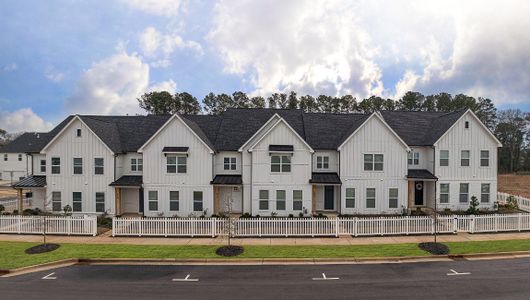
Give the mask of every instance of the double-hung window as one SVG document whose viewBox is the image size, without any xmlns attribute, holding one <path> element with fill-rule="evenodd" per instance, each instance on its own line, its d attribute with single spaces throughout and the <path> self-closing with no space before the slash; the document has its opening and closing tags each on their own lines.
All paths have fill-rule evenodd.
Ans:
<svg viewBox="0 0 530 300">
<path fill-rule="evenodd" d="M 460 183 L 460 187 L 459 202 L 462 203 L 468 203 L 469 201 L 469 184 L 467 183 Z"/>
<path fill-rule="evenodd" d="M 490 201 L 490 184 L 488 183 L 484 183 L 482 184 L 481 185 L 481 203 L 489 203 Z"/>
<path fill-rule="evenodd" d="M 23 158 L 22 154 L 18 154 L 18 161 L 22 161 L 22 156 Z"/>
<path fill-rule="evenodd" d="M 346 204 L 345 202 L 346 208 L 355 208 L 355 188 L 346 188 Z"/>
<path fill-rule="evenodd" d="M 291 172 L 291 156 L 289 155 L 271 155 L 271 172 L 278 173 L 284 173 Z"/>
<path fill-rule="evenodd" d="M 470 166 L 470 151 L 468 150 L 462 150 L 461 153 L 461 166 Z"/>
<path fill-rule="evenodd" d="M 59 174 L 61 173 L 60 169 L 61 171 L 60 157 L 52 157 L 51 160 L 51 174 Z"/>
<path fill-rule="evenodd" d="M 375 208 L 376 206 L 376 189 L 374 188 L 367 188 L 366 191 L 366 208 Z"/>
<path fill-rule="evenodd" d="M 96 212 L 105 212 L 105 193 L 103 192 L 96 192 L 95 195 L 96 208 Z"/>
<path fill-rule="evenodd" d="M 82 193 L 80 192 L 73 192 L 72 195 L 72 208 L 74 212 L 81 212 L 82 210 Z"/>
<path fill-rule="evenodd" d="M 54 191 L 53 193 L 52 191 L 52 211 L 56 212 L 60 212 L 62 209 L 61 192 Z"/>
<path fill-rule="evenodd" d="M 187 157 L 185 156 L 179 156 L 169 155 L 166 157 L 167 163 L 167 173 L 177 173 L 181 174 L 187 172 Z"/>
<path fill-rule="evenodd" d="M 488 167 L 489 165 L 489 151 L 487 150 L 481 150 L 480 153 L 480 166 L 483 167 Z"/>
<path fill-rule="evenodd" d="M 449 166 L 449 150 L 440 150 L 440 155 L 439 162 L 440 166 Z"/>
<path fill-rule="evenodd" d="M 223 166 L 224 164 L 224 170 L 236 170 L 236 164 L 237 160 L 236 157 L 224 157 Z"/>
<path fill-rule="evenodd" d="M 396 188 L 390 188 L 389 191 L 389 208 L 398 208 L 398 189 Z"/>
<path fill-rule="evenodd" d="M 170 191 L 169 193 L 169 197 L 170 211 L 179 211 L 179 191 Z"/>
<path fill-rule="evenodd" d="M 42 173 L 46 173 L 46 160 L 44 159 L 42 160 L 40 160 L 40 172 Z"/>
<path fill-rule="evenodd" d="M 440 186 L 440 203 L 445 204 L 449 203 L 449 197 L 450 187 L 449 183 L 441 183 Z"/>
<path fill-rule="evenodd" d="M 259 210 L 268 210 L 269 208 L 269 191 L 267 190 L 260 190 L 259 193 Z"/>
<path fill-rule="evenodd" d="M 143 170 L 143 159 L 139 158 L 131 158 L 131 171 L 138 172 L 144 171 Z"/>
<path fill-rule="evenodd" d="M 303 208 L 303 191 L 301 190 L 293 190 L 293 210 L 296 211 L 301 211 Z"/>
<path fill-rule="evenodd" d="M 83 174 L 83 159 L 81 158 L 73 158 L 73 174 L 78 174 L 76 175 Z"/>
<path fill-rule="evenodd" d="M 419 159 L 420 153 L 418 152 L 412 151 L 408 153 L 408 165 L 419 165 Z"/>
<path fill-rule="evenodd" d="M 285 210 L 286 208 L 286 191 L 284 190 L 277 190 L 276 193 L 276 209 L 279 210 Z"/>
<path fill-rule="evenodd" d="M 94 158 L 94 174 L 97 175 L 103 175 L 104 173 L 104 158 Z"/>
<path fill-rule="evenodd" d="M 317 169 L 329 169 L 329 156 L 317 156 Z"/>
<path fill-rule="evenodd" d="M 148 194 L 148 206 L 150 211 L 157 211 L 158 209 L 158 191 L 149 191 Z"/>
<path fill-rule="evenodd" d="M 193 210 L 196 211 L 203 211 L 203 192 L 201 191 L 194 191 L 193 194 Z"/>
<path fill-rule="evenodd" d="M 384 158 L 383 154 L 364 154 L 364 171 L 383 171 L 384 162 Z"/>
</svg>

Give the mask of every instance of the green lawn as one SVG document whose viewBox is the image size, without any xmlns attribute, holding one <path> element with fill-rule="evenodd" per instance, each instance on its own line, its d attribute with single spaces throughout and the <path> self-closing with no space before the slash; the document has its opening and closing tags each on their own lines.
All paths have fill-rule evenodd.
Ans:
<svg viewBox="0 0 530 300">
<path fill-rule="evenodd" d="M 9 269 L 38 264 L 68 258 L 200 258 L 221 258 L 214 253 L 217 246 L 171 246 L 102 244 L 62 244 L 58 250 L 46 254 L 26 255 L 23 250 L 37 244 L 22 242 L 0 242 L 0 269 Z M 377 245 L 333 246 L 245 246 L 245 253 L 237 258 L 356 258 L 398 256 L 420 256 L 429 254 L 417 248 L 417 244 L 382 244 Z M 452 254 L 516 251 L 530 250 L 530 240 L 508 240 L 506 241 L 491 241 L 448 243 Z"/>
</svg>

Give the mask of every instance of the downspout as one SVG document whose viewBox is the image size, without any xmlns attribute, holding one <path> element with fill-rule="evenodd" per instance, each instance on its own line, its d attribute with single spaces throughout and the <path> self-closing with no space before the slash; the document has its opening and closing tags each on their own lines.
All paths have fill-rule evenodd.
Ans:
<svg viewBox="0 0 530 300">
<path fill-rule="evenodd" d="M 29 173 L 29 169 L 30 169 L 28 165 L 28 159 L 26 159 L 26 171 L 28 175 L 33 175 L 34 173 L 33 159 L 34 159 L 33 155 L 29 153 L 26 153 L 27 156 L 31 157 L 31 173 Z"/>
</svg>

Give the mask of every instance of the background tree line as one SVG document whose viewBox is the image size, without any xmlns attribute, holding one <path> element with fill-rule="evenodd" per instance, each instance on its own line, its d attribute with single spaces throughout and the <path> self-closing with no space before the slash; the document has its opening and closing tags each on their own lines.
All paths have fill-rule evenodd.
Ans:
<svg viewBox="0 0 530 300">
<path fill-rule="evenodd" d="M 398 100 L 373 96 L 359 101 L 351 95 L 346 95 L 339 97 L 320 95 L 316 97 L 309 95 L 299 96 L 296 92 L 284 93 L 274 93 L 266 98 L 259 96 L 250 97 L 245 92 L 237 91 L 230 95 L 223 93 L 219 94 L 209 93 L 202 100 L 202 106 L 197 98 L 186 92 L 173 94 L 164 91 L 146 93 L 138 99 L 140 107 L 153 114 L 171 113 L 194 114 L 219 114 L 229 108 L 262 108 L 301 109 L 306 112 L 353 113 L 369 113 L 380 110 L 430 111 L 449 112 L 467 109 L 471 109 L 478 117 L 497 137 L 504 145 L 499 151 L 499 172 L 530 171 L 530 151 L 528 147 L 530 140 L 530 115 L 518 109 L 512 109 L 497 111 L 491 99 L 480 97 L 476 98 L 463 94 L 452 95 L 447 93 L 442 93 L 426 96 L 418 92 L 410 91 Z"/>
</svg>

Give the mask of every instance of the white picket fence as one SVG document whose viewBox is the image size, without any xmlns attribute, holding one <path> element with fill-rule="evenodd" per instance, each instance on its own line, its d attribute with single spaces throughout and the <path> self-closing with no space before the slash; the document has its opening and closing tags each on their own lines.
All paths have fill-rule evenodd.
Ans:
<svg viewBox="0 0 530 300">
<path fill-rule="evenodd" d="M 508 197 L 513 196 L 516 200 L 520 209 L 527 212 L 530 212 L 530 199 L 520 196 L 508 194 L 509 193 L 498 192 L 497 195 L 497 201 L 501 204 L 505 204 L 508 198 Z"/>
<path fill-rule="evenodd" d="M 96 236 L 97 232 L 97 216 L 32 216 L 10 215 L 0 215 L 0 233 L 31 234 L 44 234 L 44 233 L 52 235 L 89 235 Z"/>
<path fill-rule="evenodd" d="M 474 216 L 460 215 L 437 216 L 435 220 L 433 216 L 380 217 L 370 218 L 240 218 L 232 221 L 232 234 L 236 237 L 305 237 L 350 235 L 355 236 L 377 236 L 423 234 L 468 232 L 475 233 L 530 230 L 530 214 L 498 214 Z M 113 220 L 113 236 L 191 236 L 204 236 L 213 237 L 227 234 L 227 219 L 213 218 L 115 218 Z"/>
</svg>

